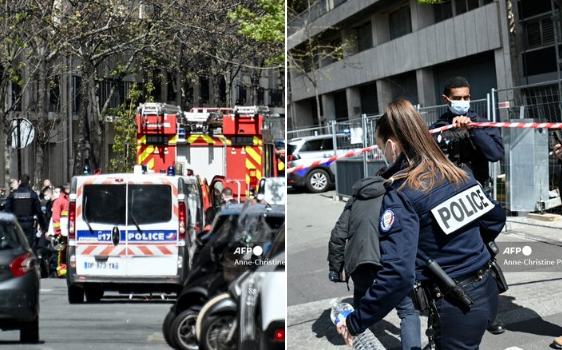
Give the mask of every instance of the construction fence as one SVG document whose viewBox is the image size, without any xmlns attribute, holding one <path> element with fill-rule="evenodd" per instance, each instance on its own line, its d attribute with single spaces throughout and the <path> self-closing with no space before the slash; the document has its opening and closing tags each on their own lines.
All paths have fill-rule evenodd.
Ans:
<svg viewBox="0 0 562 350">
<path fill-rule="evenodd" d="M 560 199 L 559 190 L 562 170 L 560 164 L 552 154 L 553 140 L 553 131 L 545 128 L 517 128 L 501 127 L 501 131 L 505 152 L 502 161 L 490 163 L 490 183 L 483 184 L 494 198 L 500 202 L 508 212 L 516 213 L 555 211 L 560 211 L 562 203 Z M 492 89 L 485 99 L 471 101 L 471 108 L 480 116 L 493 122 L 562 123 L 562 99 L 560 95 L 562 80 L 515 87 L 507 89 Z M 363 115 L 358 119 L 337 122 L 333 121 L 329 126 L 287 131 L 288 140 L 301 137 L 330 134 L 334 136 L 334 155 L 341 154 L 341 150 L 357 150 L 376 145 L 374 133 L 377 121 L 381 115 Z M 351 186 L 359 179 L 376 174 L 385 164 L 380 150 L 374 150 L 352 157 L 337 160 L 330 167 L 336 178 L 336 195 L 346 197 L 351 196 Z M 436 122 L 447 109 L 446 104 L 428 107 L 415 106 L 428 126 Z"/>
</svg>

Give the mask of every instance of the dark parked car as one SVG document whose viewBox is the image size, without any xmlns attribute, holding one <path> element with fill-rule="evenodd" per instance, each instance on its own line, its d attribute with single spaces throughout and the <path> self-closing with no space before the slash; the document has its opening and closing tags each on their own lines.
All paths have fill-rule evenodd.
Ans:
<svg viewBox="0 0 562 350">
<path fill-rule="evenodd" d="M 27 343 L 37 343 L 39 339 L 39 302 L 40 274 L 36 259 L 21 228 L 13 215 L 0 212 L 0 330 L 20 330 L 20 341 Z"/>
</svg>

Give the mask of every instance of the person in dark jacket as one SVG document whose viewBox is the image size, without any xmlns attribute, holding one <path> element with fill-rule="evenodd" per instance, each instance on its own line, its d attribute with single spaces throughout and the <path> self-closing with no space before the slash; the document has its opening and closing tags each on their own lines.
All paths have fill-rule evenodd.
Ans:
<svg viewBox="0 0 562 350">
<path fill-rule="evenodd" d="M 489 188 L 489 162 L 496 162 L 502 159 L 504 154 L 504 148 L 499 128 L 483 128 L 471 127 L 471 122 L 489 122 L 488 119 L 478 116 L 474 111 L 470 110 L 470 85 L 465 78 L 459 76 L 448 79 L 445 83 L 442 99 L 448 106 L 448 111 L 440 117 L 438 121 L 429 128 L 433 129 L 452 124 L 457 124 L 457 128 L 447 130 L 441 133 L 432 134 L 442 150 L 454 164 L 466 170 L 470 170 L 478 182 L 485 188 Z M 491 334 L 501 334 L 505 332 L 505 324 L 500 320 L 496 320 L 487 328 Z"/>
<path fill-rule="evenodd" d="M 379 217 L 383 196 L 386 191 L 384 185 L 385 179 L 380 176 L 371 176 L 358 181 L 352 187 L 353 196 L 346 204 L 344 210 L 331 233 L 328 258 L 330 271 L 332 276 L 336 275 L 345 268 L 346 281 L 351 277 L 354 287 L 354 306 L 359 305 L 360 300 L 371 286 L 380 267 L 381 269 L 379 239 Z M 401 320 L 400 335 L 403 350 L 421 350 L 421 327 L 419 313 L 414 307 L 411 296 L 407 295 L 402 302 L 396 306 L 398 316 Z"/>
<path fill-rule="evenodd" d="M 495 317 L 498 309 L 498 287 L 490 269 L 491 257 L 481 237 L 495 238 L 505 225 L 506 216 L 500 204 L 490 199 L 471 174 L 456 167 L 439 149 L 427 131 L 427 127 L 411 103 L 405 100 L 399 100 L 388 105 L 386 113 L 378 120 L 375 132 L 377 144 L 385 156 L 392 164 L 383 177 L 388 178 L 381 208 L 379 227 L 380 237 L 381 267 L 376 276 L 376 283 L 372 284 L 353 312 L 337 324 L 337 329 L 348 345 L 352 345 L 354 336 L 383 318 L 410 293 L 416 282 L 426 290 L 440 289 L 440 293 L 434 293 L 428 296 L 434 306 L 433 310 L 431 340 L 439 350 L 473 350 L 478 349 L 486 328 Z M 439 265 L 448 277 L 455 280 L 474 301 L 473 305 L 461 304 L 458 297 L 429 266 Z"/>
<path fill-rule="evenodd" d="M 477 181 L 484 186 L 489 179 L 489 162 L 496 162 L 502 159 L 504 155 L 504 148 L 500 130 L 496 128 L 489 128 L 471 127 L 471 122 L 489 122 L 488 119 L 478 116 L 470 107 L 470 85 L 464 77 L 454 77 L 446 80 L 442 97 L 442 101 L 448 105 L 448 111 L 441 116 L 437 122 L 429 127 L 433 129 L 453 124 L 457 125 L 457 128 L 447 130 L 433 135 L 439 146 L 454 164 L 462 168 L 466 167 L 472 171 Z"/>
<path fill-rule="evenodd" d="M 29 186 L 30 177 L 24 173 L 20 178 L 19 185 L 16 190 L 10 193 L 5 204 L 5 212 L 13 213 L 15 215 L 27 238 L 30 246 L 34 246 L 36 233 L 35 216 L 39 225 L 42 230 L 46 228 L 40 202 L 37 194 Z"/>
</svg>

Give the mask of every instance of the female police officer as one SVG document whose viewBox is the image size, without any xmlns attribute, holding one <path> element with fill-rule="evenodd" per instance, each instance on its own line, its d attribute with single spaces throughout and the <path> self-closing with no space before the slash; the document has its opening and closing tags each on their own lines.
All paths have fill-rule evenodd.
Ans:
<svg viewBox="0 0 562 350">
<path fill-rule="evenodd" d="M 420 116 L 407 100 L 399 100 L 388 105 L 387 111 L 377 123 L 376 132 L 377 144 L 392 165 L 383 176 L 388 179 L 387 189 L 381 209 L 380 232 L 381 269 L 376 276 L 376 281 L 366 293 L 354 312 L 336 326 L 348 344 L 352 345 L 352 336 L 365 331 L 368 327 L 381 319 L 411 292 L 416 280 L 425 286 L 444 286 L 428 268 L 428 261 L 432 260 L 442 267 L 446 274 L 462 287 L 475 303 L 469 308 L 459 306 L 459 302 L 445 289 L 441 290 L 445 297 L 438 293 L 434 295 L 440 322 L 435 339 L 437 349 L 448 350 L 477 349 L 488 324 L 497 313 L 498 291 L 495 281 L 488 270 L 491 257 L 481 237 L 492 239 L 498 235 L 505 223 L 505 215 L 498 203 L 492 203 L 473 176 L 454 166 L 436 145 Z"/>
</svg>

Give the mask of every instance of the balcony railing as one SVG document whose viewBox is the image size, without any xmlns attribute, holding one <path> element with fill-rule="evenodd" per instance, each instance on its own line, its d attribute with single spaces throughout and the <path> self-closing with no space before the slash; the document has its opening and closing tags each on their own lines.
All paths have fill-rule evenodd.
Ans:
<svg viewBox="0 0 562 350">
<path fill-rule="evenodd" d="M 299 30 L 308 24 L 313 22 L 331 10 L 348 1 L 349 0 L 319 0 L 307 9 L 288 22 L 287 28 L 287 32 L 288 36 L 295 34 Z"/>
</svg>

